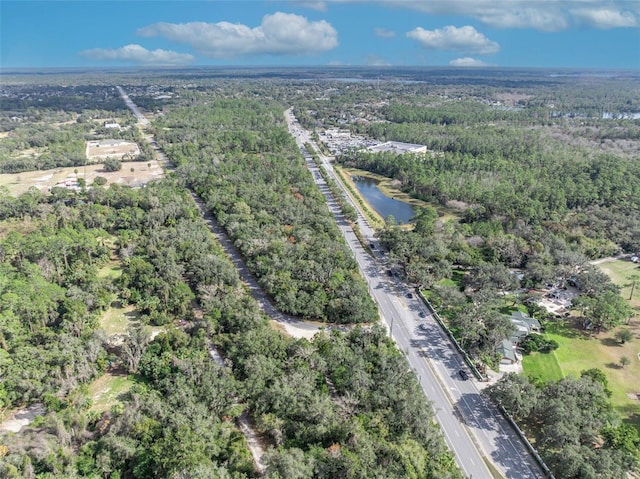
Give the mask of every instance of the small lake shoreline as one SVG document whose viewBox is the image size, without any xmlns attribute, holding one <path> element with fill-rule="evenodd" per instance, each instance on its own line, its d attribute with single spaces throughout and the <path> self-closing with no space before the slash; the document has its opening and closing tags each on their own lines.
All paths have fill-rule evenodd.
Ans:
<svg viewBox="0 0 640 479">
<path fill-rule="evenodd" d="M 415 216 L 417 211 L 416 207 L 407 201 L 403 201 L 397 198 L 396 195 L 389 195 L 387 191 L 383 191 L 378 180 L 369 176 L 357 175 L 351 175 L 350 179 L 353 183 L 359 195 L 363 197 L 368 204 L 372 208 L 384 219 L 392 215 L 395 219 L 397 224 L 411 224 L 412 220 Z"/>
<path fill-rule="evenodd" d="M 440 222 L 453 221 L 458 221 L 460 218 L 461 208 L 445 206 L 424 201 L 416 198 L 398 188 L 399 184 L 399 180 L 387 177 L 361 169 L 342 167 L 338 166 L 337 169 L 345 180 L 349 182 L 358 194 L 363 202 L 365 202 L 373 213 L 377 215 L 381 223 L 384 223 L 384 217 L 367 200 L 354 181 L 352 177 L 362 177 L 370 179 L 377 182 L 377 186 L 380 192 L 391 199 L 411 205 L 416 211 L 420 208 L 431 206 L 437 210 Z M 412 227 L 413 223 L 400 225 L 404 227 Z"/>
</svg>

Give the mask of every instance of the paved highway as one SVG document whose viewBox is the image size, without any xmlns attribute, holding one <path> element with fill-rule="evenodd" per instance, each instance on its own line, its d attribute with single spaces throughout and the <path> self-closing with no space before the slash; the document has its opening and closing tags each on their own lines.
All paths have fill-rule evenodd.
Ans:
<svg viewBox="0 0 640 479">
<path fill-rule="evenodd" d="M 543 474 L 518 437 L 495 407 L 481 396 L 475 381 L 463 379 L 460 374 L 461 369 L 472 378 L 462 359 L 421 300 L 394 276 L 390 276 L 383 253 L 376 245 L 372 253 L 365 250 L 333 199 L 313 160 L 306 154 L 305 143 L 311 144 L 318 153 L 330 177 L 337 181 L 332 165 L 295 119 L 290 109 L 285 114 L 291 133 L 296 140 L 318 185 L 327 198 L 327 202 L 368 283 L 370 292 L 377 304 L 382 318 L 400 349 L 404 351 L 411 366 L 415 371 L 425 394 L 432 401 L 436 418 L 441 426 L 448 444 L 465 474 L 473 478 L 493 478 L 484 460 L 490 461 L 506 478 L 542 478 Z M 358 212 L 358 223 L 361 234 L 366 243 L 377 244 L 374 232 L 356 204 L 352 203 Z"/>
<path fill-rule="evenodd" d="M 122 87 L 116 86 L 119 93 L 125 102 L 126 106 L 132 111 L 138 120 L 141 126 L 148 126 L 150 123 L 148 119 L 144 116 L 135 103 L 131 100 Z"/>
<path fill-rule="evenodd" d="M 442 427 L 447 442 L 463 471 L 470 478 L 493 478 L 484 461 L 483 456 L 489 458 L 507 478 L 535 478 L 543 476 L 522 445 L 498 412 L 481 397 L 474 381 L 464 381 L 457 372 L 464 367 L 462 361 L 422 303 L 414 297 L 406 297 L 412 291 L 394 277 L 389 277 L 379 248 L 375 249 L 373 256 L 362 247 L 349 224 L 342 215 L 312 159 L 305 155 L 311 171 L 337 221 L 339 227 L 352 250 L 392 337 L 406 355 L 417 376 L 424 391 L 433 404 L 436 419 Z M 246 268 L 226 236 L 207 213 L 200 200 L 195 195 L 194 198 L 205 215 L 205 219 L 235 263 L 242 277 L 264 310 L 271 316 L 281 321 L 293 321 L 275 310 Z M 304 154 L 304 142 L 313 144 L 308 135 L 298 124 L 289 110 L 287 116 L 291 131 Z M 376 243 L 373 231 L 360 211 L 358 222 L 362 234 L 367 242 Z M 118 91 L 142 125 L 149 122 L 119 86 Z M 148 141 L 166 167 L 171 168 L 167 158 L 152 138 L 148 137 Z M 326 169 L 335 180 L 335 174 L 329 160 L 321 155 Z"/>
</svg>

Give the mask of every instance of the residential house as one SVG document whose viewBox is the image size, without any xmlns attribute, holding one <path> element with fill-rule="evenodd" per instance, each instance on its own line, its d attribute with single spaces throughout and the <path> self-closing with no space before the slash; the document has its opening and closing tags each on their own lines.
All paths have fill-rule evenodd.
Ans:
<svg viewBox="0 0 640 479">
<path fill-rule="evenodd" d="M 513 364 L 517 362 L 517 358 L 515 348 L 512 342 L 508 339 L 504 339 L 501 343 L 495 350 L 502 355 L 501 364 Z"/>
<path fill-rule="evenodd" d="M 533 332 L 540 332 L 541 326 L 538 320 L 535 319 L 520 311 L 517 311 L 511 314 L 510 318 L 515 330 L 510 339 L 503 340 L 501 344 L 496 347 L 496 351 L 502 355 L 502 364 L 512 364 L 518 361 L 516 354 L 517 346 L 527 335 Z"/>
</svg>

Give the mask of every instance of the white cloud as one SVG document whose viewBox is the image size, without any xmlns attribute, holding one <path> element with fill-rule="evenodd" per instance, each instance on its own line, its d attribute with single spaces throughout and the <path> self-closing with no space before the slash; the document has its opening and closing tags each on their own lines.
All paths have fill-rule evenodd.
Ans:
<svg viewBox="0 0 640 479">
<path fill-rule="evenodd" d="M 490 40 L 471 26 L 456 27 L 454 26 L 447 26 L 442 29 L 428 30 L 419 27 L 411 31 L 407 32 L 407 37 L 411 38 L 419 42 L 423 48 L 431 50 L 446 50 L 477 54 L 488 55 L 496 53 L 500 50 L 499 44 Z"/>
<path fill-rule="evenodd" d="M 632 12 L 628 11 L 621 11 L 602 8 L 579 8 L 577 9 L 572 9 L 571 13 L 576 19 L 594 27 L 601 29 L 617 28 L 622 27 L 633 27 L 638 26 L 639 22 Z"/>
<path fill-rule="evenodd" d="M 365 60 L 365 64 L 371 66 L 390 66 L 391 64 L 382 58 L 378 56 L 373 54 L 370 54 L 366 56 Z"/>
<path fill-rule="evenodd" d="M 510 29 L 521 29 L 530 28 L 543 31 L 559 31 L 568 28 L 569 23 L 565 15 L 552 8 L 548 9 L 514 5 L 509 8 L 501 8 L 499 6 L 489 7 L 483 11 L 474 13 L 475 17 L 486 25 L 497 28 Z"/>
<path fill-rule="evenodd" d="M 461 15 L 474 17 L 486 25 L 497 28 L 531 28 L 546 31 L 555 31 L 564 29 L 568 27 L 567 18 L 555 7 L 561 0 L 546 0 L 542 1 L 530 0 L 437 0 L 423 1 L 398 0 L 383 2 L 390 4 L 418 10 L 426 13 L 442 15 Z"/>
<path fill-rule="evenodd" d="M 383 4 L 393 8 L 406 8 L 434 15 L 459 15 L 472 17 L 491 27 L 509 29 L 513 28 L 532 29 L 544 31 L 561 31 L 577 25 L 587 25 L 599 28 L 632 27 L 640 25 L 640 2 L 636 0 L 377 0 L 376 3 Z M 328 2 L 356 2 L 360 0 L 324 0 Z"/>
<path fill-rule="evenodd" d="M 384 28 L 375 28 L 374 31 L 375 35 L 381 38 L 392 38 L 396 36 L 396 32 L 394 31 L 388 30 Z"/>
<path fill-rule="evenodd" d="M 330 50 L 338 46 L 337 31 L 325 20 L 311 22 L 299 15 L 278 12 L 273 14 L 264 16 L 261 25 L 253 28 L 245 25 L 226 22 L 213 23 L 195 22 L 177 24 L 171 23 L 157 23 L 139 29 L 137 33 L 145 37 L 160 36 L 176 42 L 189 44 L 204 55 L 216 58 L 228 58 L 243 55 L 307 55 Z"/>
<path fill-rule="evenodd" d="M 293 2 L 296 5 L 318 11 L 325 12 L 327 9 L 327 4 L 325 1 L 305 0 L 297 0 Z"/>
<path fill-rule="evenodd" d="M 180 65 L 193 62 L 195 58 L 193 55 L 158 49 L 151 51 L 137 44 L 130 44 L 117 49 L 103 49 L 99 48 L 81 51 L 80 55 L 94 60 L 115 61 L 124 61 L 147 65 Z"/>
<path fill-rule="evenodd" d="M 478 67 L 489 66 L 491 65 L 480 60 L 469 57 L 462 57 L 464 58 L 459 58 L 449 61 L 449 65 L 453 66 L 466 67 Z"/>
</svg>

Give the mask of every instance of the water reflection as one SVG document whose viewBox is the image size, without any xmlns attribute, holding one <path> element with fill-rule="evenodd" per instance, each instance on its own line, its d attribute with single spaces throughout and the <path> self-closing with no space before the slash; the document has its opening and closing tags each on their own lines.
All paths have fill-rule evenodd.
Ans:
<svg viewBox="0 0 640 479">
<path fill-rule="evenodd" d="M 377 181 L 367 177 L 357 176 L 353 176 L 352 179 L 357 189 L 376 212 L 384 218 L 392 214 L 395 219 L 397 224 L 408 224 L 415 215 L 416 211 L 412 205 L 389 197 L 385 195 L 379 190 Z"/>
</svg>

